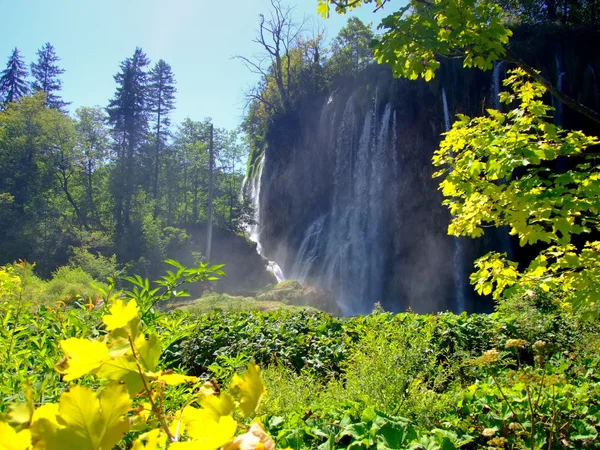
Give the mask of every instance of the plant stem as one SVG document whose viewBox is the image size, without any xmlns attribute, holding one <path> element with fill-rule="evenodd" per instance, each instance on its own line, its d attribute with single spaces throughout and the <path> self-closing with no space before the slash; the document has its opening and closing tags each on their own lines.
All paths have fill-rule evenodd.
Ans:
<svg viewBox="0 0 600 450">
<path fill-rule="evenodd" d="M 504 401 L 507 405 L 511 411 L 511 412 L 516 419 L 517 416 L 512 407 L 512 406 L 503 392 L 493 373 L 491 373 L 491 376 L 493 380 L 497 386 L 502 397 Z"/>
<path fill-rule="evenodd" d="M 144 388 L 150 403 L 153 411 L 158 418 L 163 428 L 167 434 L 171 442 L 175 442 L 175 438 L 172 434 L 162 412 L 156 405 L 152 398 L 151 392 L 146 382 L 143 372 L 142 368 L 138 361 L 138 357 L 135 348 L 131 335 L 129 335 L 128 338 L 136 363 L 138 370 L 144 386 Z"/>
</svg>

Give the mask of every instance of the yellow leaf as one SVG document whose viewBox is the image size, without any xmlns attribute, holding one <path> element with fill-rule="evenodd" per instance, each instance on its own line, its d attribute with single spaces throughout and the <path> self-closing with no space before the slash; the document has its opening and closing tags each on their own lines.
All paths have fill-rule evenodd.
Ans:
<svg viewBox="0 0 600 450">
<path fill-rule="evenodd" d="M 260 368 L 252 360 L 243 376 L 234 375 L 230 389 L 233 395 L 237 398 L 244 417 L 249 417 L 258 407 L 266 391 L 260 373 Z"/>
<path fill-rule="evenodd" d="M 112 450 L 122 437 L 129 429 L 129 421 L 123 417 L 131 407 L 131 400 L 124 386 L 116 383 L 108 386 L 98 395 L 91 389 L 80 386 L 74 386 L 62 395 L 59 402 L 59 410 L 58 423 L 63 427 L 57 429 L 55 442 L 59 443 L 59 449 L 64 450 Z M 47 422 L 47 420 L 42 420 L 37 423 Z"/>
<path fill-rule="evenodd" d="M 14 403 L 9 406 L 9 415 L 11 423 L 20 425 L 29 423 L 33 413 L 33 411 L 30 405 L 25 403 Z"/>
<path fill-rule="evenodd" d="M 26 429 L 19 432 L 12 428 L 8 423 L 0 422 L 0 450 L 26 450 L 31 448 L 31 435 L 30 431 Z"/>
<path fill-rule="evenodd" d="M 218 421 L 214 419 L 213 413 L 203 409 L 198 409 L 188 406 L 184 410 L 180 419 L 184 425 L 188 435 L 194 442 L 195 446 L 177 446 L 176 448 L 174 443 L 169 448 L 183 449 L 190 448 L 205 450 L 214 450 L 223 446 L 233 440 L 237 427 L 236 421 L 230 416 L 221 416 Z"/>
<path fill-rule="evenodd" d="M 97 341 L 92 341 L 85 339 L 72 338 L 61 341 L 60 345 L 66 355 L 65 360 L 56 365 L 56 370 L 64 375 L 64 381 L 72 381 L 100 367 L 109 357 L 109 351 L 106 343 Z"/>
<path fill-rule="evenodd" d="M 213 416 L 214 420 L 218 421 L 221 416 L 225 416 L 232 415 L 235 409 L 235 404 L 232 398 L 229 394 L 225 393 L 221 393 L 220 396 L 211 395 L 203 396 L 200 401 L 201 407 Z"/>
<path fill-rule="evenodd" d="M 103 316 L 102 320 L 105 324 L 108 331 L 110 331 L 127 326 L 129 322 L 137 317 L 139 310 L 135 300 L 130 300 L 126 306 L 122 300 L 116 300 L 109 310 L 111 314 Z"/>
<path fill-rule="evenodd" d="M 166 435 L 162 433 L 160 429 L 155 429 L 144 435 L 140 436 L 139 438 L 134 441 L 133 445 L 132 450 L 152 450 L 163 449 L 165 445 L 167 437 Z M 145 440 L 147 442 L 145 444 L 141 441 Z"/>
<path fill-rule="evenodd" d="M 160 381 L 164 382 L 168 385 L 174 386 L 179 385 L 185 383 L 195 383 L 199 381 L 199 378 L 191 376 L 186 376 L 181 374 L 169 373 L 159 374 L 155 381 Z"/>
<path fill-rule="evenodd" d="M 320 1 L 317 7 L 317 11 L 318 15 L 322 17 L 323 19 L 328 18 L 329 14 L 329 5 L 327 0 L 320 0 Z"/>
<path fill-rule="evenodd" d="M 59 405 L 56 403 L 48 403 L 41 406 L 35 410 L 33 414 L 32 423 L 42 419 L 46 419 L 51 421 L 56 422 L 59 411 Z"/>
<path fill-rule="evenodd" d="M 123 382 L 127 387 L 129 395 L 133 397 L 141 391 L 143 387 L 143 381 L 139 372 L 136 361 L 132 355 L 126 355 L 107 361 L 97 370 L 96 375 L 100 378 L 105 378 L 110 380 Z"/>
<path fill-rule="evenodd" d="M 136 340 L 136 346 L 138 350 L 139 361 L 145 371 L 154 371 L 158 365 L 162 351 L 160 341 L 157 335 L 151 334 L 147 340 L 142 336 Z"/>
</svg>

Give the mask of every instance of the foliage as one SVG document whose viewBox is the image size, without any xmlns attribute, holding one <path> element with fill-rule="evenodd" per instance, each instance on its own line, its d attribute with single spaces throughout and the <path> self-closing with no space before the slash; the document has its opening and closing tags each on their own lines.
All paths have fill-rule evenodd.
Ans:
<svg viewBox="0 0 600 450">
<path fill-rule="evenodd" d="M 49 107 L 63 110 L 68 104 L 63 101 L 57 93 L 62 87 L 62 82 L 59 77 L 65 72 L 57 64 L 60 60 L 55 51 L 54 47 L 47 41 L 37 52 L 38 61 L 31 64 L 31 73 L 34 79 L 32 86 L 32 91 L 43 91 L 46 95 L 46 102 Z"/>
<path fill-rule="evenodd" d="M 306 368 L 322 375 L 332 375 L 340 371 L 340 364 L 346 357 L 349 342 L 356 337 L 353 331 L 345 330 L 341 322 L 325 314 L 306 311 L 292 312 L 284 310 L 273 312 L 241 312 L 225 313 L 217 311 L 198 317 L 193 336 L 181 345 L 182 354 L 181 363 L 192 373 L 198 376 L 205 374 L 209 370 L 214 373 L 210 366 L 219 357 L 235 357 L 243 354 L 242 362 L 253 358 L 262 366 L 278 362 L 297 371 Z"/>
<path fill-rule="evenodd" d="M 369 46 L 374 35 L 370 25 L 366 25 L 359 19 L 355 17 L 350 17 L 345 27 L 342 28 L 331 44 L 331 55 L 327 63 L 327 69 L 331 76 L 346 76 L 350 74 L 356 74 L 367 67 L 374 59 L 372 50 Z"/>
<path fill-rule="evenodd" d="M 107 314 L 102 317 L 107 334 L 93 340 L 74 338 L 62 340 L 60 344 L 67 357 L 56 367 L 66 381 L 72 381 L 91 373 L 101 380 L 109 380 L 96 391 L 81 385 L 72 386 L 60 396 L 58 403 L 46 403 L 35 409 L 32 397 L 28 396 L 28 403 L 13 406 L 7 415 L 8 420 L 3 422 L 2 446 L 14 445 L 17 438 L 20 448 L 72 448 L 111 449 L 130 431 L 143 435 L 134 441 L 133 446 L 143 448 L 143 440 L 164 443 L 167 439 L 172 443 L 169 447 L 217 449 L 235 440 L 237 424 L 232 416 L 236 407 L 240 408 L 242 416 L 248 417 L 254 412 L 265 392 L 257 365 L 251 363 L 244 375 L 235 377 L 229 390 L 217 396 L 211 385 L 196 385 L 188 396 L 188 402 L 177 411 L 165 411 L 164 406 L 165 387 L 196 382 L 196 378 L 157 370 L 161 352 L 160 341 L 155 334 L 145 335 L 140 328 L 139 309 L 134 299 L 126 303 L 117 299 Z M 262 432 L 261 441 L 270 442 L 269 438 Z M 139 406 L 132 411 L 134 400 Z M 191 442 L 185 446 L 178 442 Z M 241 444 L 239 439 L 233 449 Z"/>
<path fill-rule="evenodd" d="M 438 57 L 451 57 L 459 55 L 464 58 L 464 66 L 491 70 L 494 60 L 499 59 L 506 54 L 505 45 L 512 33 L 503 21 L 503 9 L 491 0 L 477 1 L 435 0 L 426 2 L 412 1 L 398 11 L 383 19 L 380 26 L 384 31 L 374 46 L 375 56 L 379 63 L 387 63 L 392 69 L 395 76 L 400 76 L 415 80 L 420 76 L 429 82 L 439 67 Z M 318 12 L 324 17 L 328 16 L 331 3 L 336 4 L 336 11 L 342 13 L 347 9 L 358 7 L 363 3 L 371 3 L 371 0 L 344 3 L 327 0 L 319 0 Z M 386 1 L 376 0 L 377 6 L 381 6 Z"/>
<path fill-rule="evenodd" d="M 158 282 L 159 288 L 150 289 L 147 281 L 137 278 L 129 280 L 135 285 L 127 300 L 120 299 L 111 289 L 102 291 L 106 306 L 99 309 L 87 304 L 83 310 L 45 307 L 35 310 L 33 304 L 22 301 L 22 282 L 15 267 L 3 267 L 0 271 L 0 288 L 3 317 L 1 356 L 6 378 L 2 385 L 2 401 L 0 407 L 5 413 L 0 418 L 0 447 L 5 448 L 71 448 L 112 449 L 123 439 L 133 444 L 133 448 L 155 448 L 157 442 L 171 441 L 169 448 L 195 448 L 216 449 L 231 443 L 227 448 L 236 448 L 258 440 L 271 449 L 273 443 L 258 424 L 253 425 L 248 432 L 236 437 L 238 425 L 232 416 L 237 407 L 244 418 L 250 417 L 258 406 L 265 391 L 258 368 L 252 361 L 243 375 L 235 375 L 228 392 L 220 392 L 214 384 L 198 384 L 197 378 L 159 369 L 161 358 L 160 318 L 152 311 L 155 304 L 183 291 L 176 291 L 180 286 L 203 279 L 209 279 L 222 274 L 217 266 L 202 265 L 193 269 L 187 269 L 170 260 L 177 271 L 168 273 Z M 64 352 L 65 358 L 55 366 L 63 381 L 81 380 L 83 384 L 69 386 L 65 391 L 52 370 L 58 354 Z M 13 403 L 7 410 L 6 406 L 24 387 L 25 379 L 29 379 L 23 404 Z M 189 389 L 183 390 L 175 388 L 186 383 L 196 383 Z M 39 383 L 32 383 L 32 374 Z"/>
<path fill-rule="evenodd" d="M 271 301 L 259 299 L 255 297 L 247 297 L 230 295 L 225 293 L 212 292 L 208 291 L 199 299 L 184 303 L 177 308 L 195 315 L 210 313 L 215 310 L 226 312 L 259 311 L 265 312 L 281 310 L 299 311 L 301 309 L 313 309 L 309 307 L 295 306 L 292 304 L 288 304 L 275 300 Z M 314 309 L 314 313 L 320 310 Z"/>
<path fill-rule="evenodd" d="M 538 286 L 545 291 L 559 291 L 563 293 L 562 301 L 571 308 L 595 310 L 600 288 L 600 243 L 594 240 L 594 233 L 600 230 L 598 221 L 600 177 L 594 155 L 585 153 L 588 148 L 598 144 L 598 139 L 576 131 L 567 131 L 547 121 L 550 108 L 541 101 L 545 90 L 541 85 L 526 79 L 524 71 L 517 69 L 504 82 L 512 90 L 501 94 L 501 100 L 513 108 L 506 113 L 488 109 L 488 116 L 473 119 L 460 115 L 433 158 L 434 165 L 445 167 L 435 175 L 445 177 L 440 185 L 453 218 L 448 230 L 452 235 L 481 236 L 485 226 L 508 226 L 519 239 L 521 246 L 546 244 L 527 268 L 518 271 L 516 262 L 506 261 L 506 255 L 491 253 L 476 261 L 477 271 L 470 277 L 480 295 L 493 293 L 497 300 L 507 288 L 524 293 Z M 560 157 L 574 161 L 565 172 L 553 172 L 548 164 Z"/>
<path fill-rule="evenodd" d="M 26 80 L 28 73 L 24 62 L 21 57 L 17 48 L 15 48 L 12 52 L 8 60 L 7 65 L 5 70 L 1 72 L 0 81 L 0 102 L 4 105 L 7 103 L 17 101 L 29 93 L 29 89 Z"/>
<path fill-rule="evenodd" d="M 490 315 L 430 315 L 375 313 L 369 316 L 334 318 L 322 313 L 295 312 L 214 312 L 194 317 L 176 310 L 166 315 L 156 306 L 179 300 L 183 288 L 191 282 L 220 276 L 220 268 L 205 264 L 190 270 L 170 260 L 173 270 L 153 285 L 140 277 L 129 278 L 130 292 L 119 293 L 113 284 L 101 288 L 101 302 L 69 306 L 30 302 L 22 293 L 33 280 L 30 266 L 22 264 L 0 268 L 0 362 L 5 377 L 0 385 L 1 436 L 28 443 L 39 436 L 87 439 L 111 443 L 132 426 L 117 448 L 149 448 L 158 437 L 176 436 L 177 421 L 181 420 L 180 437 L 196 437 L 201 423 L 211 423 L 201 429 L 222 430 L 224 441 L 233 439 L 232 419 L 225 419 L 237 400 L 240 418 L 252 413 L 263 392 L 254 367 L 243 376 L 244 369 L 254 357 L 264 368 L 264 382 L 270 394 L 258 405 L 260 418 L 278 446 L 296 448 L 486 448 L 580 448 L 593 444 L 598 432 L 598 327 L 576 315 L 560 315 L 559 296 L 540 290 L 532 295 L 501 300 L 498 311 Z M 215 383 L 173 386 L 169 384 L 192 379 L 194 375 L 221 380 L 231 388 L 219 396 L 201 394 L 214 389 Z M 87 436 L 77 431 L 82 423 L 106 424 L 108 411 L 116 412 L 108 433 Z M 84 422 L 71 420 L 73 406 L 86 403 Z M 267 437 L 254 425 L 242 439 Z M 57 366 L 64 380 L 52 369 L 65 353 L 67 357 Z M 14 401 L 24 402 L 31 406 L 8 407 Z M 67 382 L 79 382 L 65 393 Z"/>
<path fill-rule="evenodd" d="M 170 118 L 174 105 L 174 76 L 168 64 L 161 59 L 149 71 L 149 61 L 141 49 L 122 62 L 116 78 L 116 91 L 109 108 L 81 107 L 71 117 L 64 110 L 67 103 L 60 98 L 61 78 L 60 60 L 51 44 L 47 42 L 38 52 L 38 57 L 32 65 L 33 81 L 28 82 L 26 66 L 15 49 L 4 74 L 9 84 L 1 89 L 0 138 L 0 265 L 19 259 L 35 260 L 40 274 L 45 277 L 74 258 L 72 248 L 86 249 L 77 252 L 78 264 L 89 264 L 94 276 L 105 277 L 108 272 L 95 263 L 91 255 L 116 255 L 118 265 L 125 270 L 135 270 L 152 277 L 160 274 L 162 260 L 173 256 L 192 263 L 192 249 L 184 245 L 182 236 L 204 225 L 207 220 L 208 146 L 207 119 L 190 128 L 195 134 L 187 136 L 173 135 Z M 217 227 L 235 233 L 240 233 L 251 214 L 248 202 L 239 199 L 246 148 L 238 142 L 237 133 L 217 128 L 215 135 L 215 156 L 214 222 Z M 31 96 L 26 95 L 30 83 L 36 92 Z M 101 243 L 91 237 L 102 235 Z"/>
<path fill-rule="evenodd" d="M 109 257 L 102 255 L 101 253 L 95 254 L 91 252 L 85 247 L 71 247 L 72 254 L 69 260 L 69 266 L 73 268 L 79 268 L 90 275 L 94 280 L 106 281 L 110 277 L 114 277 L 121 272 L 116 260 L 116 254 Z"/>
</svg>

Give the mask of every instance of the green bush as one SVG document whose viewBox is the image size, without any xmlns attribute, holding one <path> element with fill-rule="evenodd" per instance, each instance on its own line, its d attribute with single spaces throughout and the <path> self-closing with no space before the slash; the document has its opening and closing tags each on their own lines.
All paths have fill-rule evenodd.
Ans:
<svg viewBox="0 0 600 450">
<path fill-rule="evenodd" d="M 121 272 L 116 260 L 116 254 L 109 257 L 105 256 L 100 253 L 96 254 L 92 253 L 83 247 L 71 247 L 72 254 L 69 260 L 69 266 L 74 269 L 79 268 L 81 269 L 90 275 L 95 279 L 103 282 L 107 281 L 109 277 L 114 277 L 120 274 Z"/>
<path fill-rule="evenodd" d="M 37 300 L 45 303 L 61 301 L 68 304 L 75 302 L 82 304 L 87 304 L 90 300 L 93 302 L 100 296 L 96 286 L 104 286 L 100 283 L 96 282 L 92 276 L 79 267 L 74 268 L 67 266 L 63 266 L 53 273 L 52 279 L 44 283 L 39 290 L 35 293 Z"/>
</svg>

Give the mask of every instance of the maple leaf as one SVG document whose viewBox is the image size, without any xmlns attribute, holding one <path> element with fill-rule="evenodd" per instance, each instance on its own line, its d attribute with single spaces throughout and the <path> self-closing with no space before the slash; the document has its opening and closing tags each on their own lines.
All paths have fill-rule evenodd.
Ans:
<svg viewBox="0 0 600 450">
<path fill-rule="evenodd" d="M 106 326 L 106 330 L 110 331 L 125 327 L 134 319 L 138 316 L 139 309 L 135 300 L 130 300 L 126 306 L 122 300 L 118 300 L 113 303 L 109 310 L 111 314 L 105 315 L 102 319 Z"/>
<path fill-rule="evenodd" d="M 31 448 L 31 435 L 30 431 L 26 429 L 18 432 L 7 423 L 5 422 L 0 422 L 0 450 L 26 450 Z"/>
<path fill-rule="evenodd" d="M 242 376 L 234 375 L 230 388 L 233 395 L 237 398 L 239 405 L 244 417 L 249 417 L 258 407 L 266 391 L 260 373 L 260 368 L 253 360 L 249 365 L 247 370 Z"/>
<path fill-rule="evenodd" d="M 56 370 L 64 375 L 64 381 L 71 381 L 89 373 L 99 367 L 109 359 L 109 351 L 105 342 L 95 341 L 77 338 L 70 338 L 59 343 L 66 356 L 65 360 L 56 365 Z"/>
</svg>

